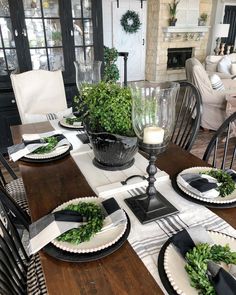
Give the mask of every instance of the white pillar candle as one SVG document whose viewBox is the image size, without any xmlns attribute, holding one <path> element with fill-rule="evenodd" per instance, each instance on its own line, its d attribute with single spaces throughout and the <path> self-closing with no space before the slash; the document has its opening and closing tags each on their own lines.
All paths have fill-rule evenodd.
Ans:
<svg viewBox="0 0 236 295">
<path fill-rule="evenodd" d="M 163 142 L 164 134 L 164 129 L 163 129 L 159 127 L 149 126 L 150 127 L 145 127 L 144 130 L 143 139 L 143 143 L 148 144 L 159 144 Z"/>
</svg>

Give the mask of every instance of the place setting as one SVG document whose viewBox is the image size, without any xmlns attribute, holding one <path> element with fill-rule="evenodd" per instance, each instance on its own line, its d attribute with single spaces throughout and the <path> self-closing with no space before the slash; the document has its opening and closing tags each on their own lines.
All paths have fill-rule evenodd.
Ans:
<svg viewBox="0 0 236 295">
<path fill-rule="evenodd" d="M 49 214 L 43 217 L 37 221 L 31 224 L 29 230 L 30 234 L 29 253 L 33 254 L 42 249 L 47 254 L 59 260 L 71 262 L 86 262 L 96 260 L 104 257 L 118 250 L 124 243 L 127 240 L 131 227 L 129 218 L 125 211 L 121 209 L 116 201 L 113 197 L 106 199 L 95 197 L 84 197 L 71 200 L 62 204 L 56 208 Z"/>
<path fill-rule="evenodd" d="M 223 170 L 210 167 L 193 167 L 184 170 L 172 179 L 172 185 L 175 191 L 181 196 L 190 201 L 212 208 L 230 208 L 236 206 L 236 188 L 235 190 L 236 173 L 233 169 Z"/>
<path fill-rule="evenodd" d="M 84 128 L 83 123 L 82 123 L 80 118 L 75 115 L 75 113 L 73 113 L 68 116 L 63 117 L 58 123 L 59 125 L 60 126 L 67 129 L 78 130 L 84 130 Z"/>
<path fill-rule="evenodd" d="M 36 134 L 22 134 L 22 143 L 18 144 L 8 147 L 8 152 L 10 160 L 15 161 L 20 160 L 26 162 L 40 163 L 54 161 L 63 158 L 68 155 L 69 155 L 72 148 L 72 145 L 62 133 L 58 131 L 53 131 L 44 133 Z"/>
<path fill-rule="evenodd" d="M 169 295 L 184 294 L 192 295 L 203 294 L 235 294 L 236 286 L 236 239 L 228 235 L 219 232 L 206 230 L 203 226 L 195 226 L 180 231 L 168 239 L 161 248 L 158 258 L 158 270 L 161 281 Z"/>
</svg>

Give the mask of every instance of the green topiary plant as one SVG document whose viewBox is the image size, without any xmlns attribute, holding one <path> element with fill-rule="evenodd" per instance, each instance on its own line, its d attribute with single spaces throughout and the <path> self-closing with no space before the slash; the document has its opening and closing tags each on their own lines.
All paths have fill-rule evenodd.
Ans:
<svg viewBox="0 0 236 295">
<path fill-rule="evenodd" d="M 107 83 L 103 81 L 97 84 L 83 84 L 81 88 L 81 97 L 75 99 L 75 106 L 77 110 L 86 110 L 81 117 L 81 119 L 89 123 L 89 126 L 92 132 L 107 132 L 121 135 L 126 136 L 134 136 L 134 132 L 132 126 L 132 102 L 131 93 L 129 88 L 123 88 L 117 84 L 113 83 Z"/>
<path fill-rule="evenodd" d="M 182 0 L 174 0 L 173 3 L 168 3 L 169 7 L 169 11 L 170 15 L 169 24 L 171 25 L 175 25 L 176 21 L 177 21 L 176 17 L 177 11 L 177 7 L 179 3 Z"/>
<path fill-rule="evenodd" d="M 115 63 L 117 60 L 119 55 L 118 51 L 114 48 L 109 48 L 105 46 L 104 47 L 104 73 L 103 80 L 107 82 L 116 82 L 119 78 L 119 71 Z"/>
<path fill-rule="evenodd" d="M 200 15 L 200 19 L 205 22 L 206 22 L 208 18 L 208 14 L 207 13 L 203 13 Z"/>
</svg>

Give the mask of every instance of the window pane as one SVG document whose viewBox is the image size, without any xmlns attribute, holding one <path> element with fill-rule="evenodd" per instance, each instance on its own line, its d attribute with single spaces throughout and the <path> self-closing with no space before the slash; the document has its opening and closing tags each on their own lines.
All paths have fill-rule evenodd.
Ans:
<svg viewBox="0 0 236 295">
<path fill-rule="evenodd" d="M 83 17 L 86 18 L 91 18 L 92 16 L 91 12 L 92 10 L 91 0 L 83 0 Z"/>
<path fill-rule="evenodd" d="M 0 16 L 4 17 L 5 16 L 10 16 L 10 14 L 8 0 L 0 0 Z"/>
<path fill-rule="evenodd" d="M 94 51 L 93 47 L 87 47 L 85 48 L 86 56 L 86 61 L 89 62 L 93 62 L 94 60 Z"/>
<path fill-rule="evenodd" d="M 42 19 L 25 19 L 26 23 L 28 38 L 30 47 L 44 47 L 45 45 L 44 35 Z"/>
<path fill-rule="evenodd" d="M 4 55 L 4 51 L 0 49 L 0 76 L 4 76 L 8 74 L 6 70 L 6 64 Z"/>
<path fill-rule="evenodd" d="M 0 47 L 15 47 L 14 37 L 13 37 L 11 21 L 9 18 L 0 18 L 0 33 L 3 40 L 3 45 Z"/>
<path fill-rule="evenodd" d="M 54 46 L 62 46 L 62 39 L 61 28 L 59 19 L 45 19 L 45 24 L 47 40 L 47 44 L 49 47 Z"/>
<path fill-rule="evenodd" d="M 74 41 L 76 46 L 84 45 L 83 44 L 83 35 L 82 20 L 75 20 L 73 21 L 74 33 Z"/>
<path fill-rule="evenodd" d="M 62 48 L 51 48 L 53 49 L 48 49 L 49 57 L 50 70 L 64 70 L 64 63 L 63 52 Z"/>
<path fill-rule="evenodd" d="M 91 20 L 84 20 L 84 31 L 85 41 L 85 45 L 92 45 L 93 43 L 93 31 L 92 24 Z"/>
<path fill-rule="evenodd" d="M 71 2 L 72 10 L 72 14 L 73 18 L 80 18 L 82 17 L 81 12 L 81 4 L 80 0 L 72 0 Z"/>
<path fill-rule="evenodd" d="M 15 70 L 18 66 L 17 56 L 16 51 L 15 49 L 8 49 L 5 51 L 6 53 L 7 62 L 8 66 L 8 70 L 11 71 Z"/>
<path fill-rule="evenodd" d="M 32 69 L 36 70 L 37 69 L 43 69 L 48 70 L 47 57 L 46 53 L 46 49 L 32 49 L 30 50 L 32 65 Z"/>
<path fill-rule="evenodd" d="M 75 48 L 75 53 L 76 61 L 81 62 L 79 63 L 84 63 L 85 59 L 84 61 L 84 52 L 83 48 L 77 48 L 79 47 Z"/>
<path fill-rule="evenodd" d="M 42 3 L 44 16 L 47 17 L 59 17 L 59 7 L 58 0 L 43 0 Z"/>
<path fill-rule="evenodd" d="M 25 17 L 40 17 L 42 16 L 41 11 L 41 7 L 40 0 L 25 0 L 23 1 Z"/>
</svg>

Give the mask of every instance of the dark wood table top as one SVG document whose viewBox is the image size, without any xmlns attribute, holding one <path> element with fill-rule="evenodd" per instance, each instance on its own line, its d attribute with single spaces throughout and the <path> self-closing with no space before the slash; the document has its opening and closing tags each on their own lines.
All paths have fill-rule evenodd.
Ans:
<svg viewBox="0 0 236 295">
<path fill-rule="evenodd" d="M 93 262 L 79 263 L 75 263 L 63 262 L 55 259 L 40 251 L 40 256 L 48 290 L 50 295 L 71 294 L 81 295 L 88 294 L 99 294 L 103 295 L 124 294 L 130 295 L 143 294 L 163 294 L 160 288 L 128 242 L 125 242 L 123 246 L 114 253 L 102 259 Z M 33 222 L 51 211 L 57 206 L 64 202 L 73 198 L 95 195 L 77 166 L 70 155 L 65 158 L 52 162 L 42 164 L 24 163 L 19 161 L 19 166 L 25 186 L 31 214 Z M 166 152 L 158 156 L 157 163 L 158 167 L 173 176 L 182 170 L 189 167 L 196 166 L 205 166 L 206 163 L 175 145 L 171 144 Z M 42 123 L 15 126 L 11 127 L 14 143 L 20 143 L 22 133 L 40 133 L 52 130 L 51 125 L 47 122 Z M 230 209 L 213 209 L 214 212 L 236 228 L 236 208 Z"/>
</svg>

